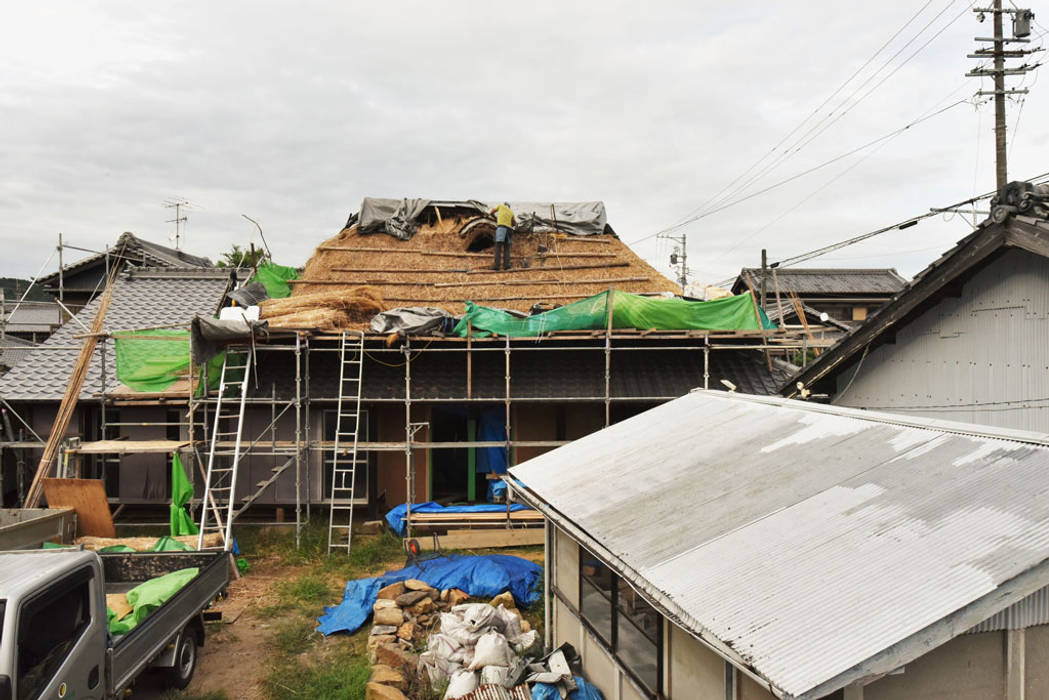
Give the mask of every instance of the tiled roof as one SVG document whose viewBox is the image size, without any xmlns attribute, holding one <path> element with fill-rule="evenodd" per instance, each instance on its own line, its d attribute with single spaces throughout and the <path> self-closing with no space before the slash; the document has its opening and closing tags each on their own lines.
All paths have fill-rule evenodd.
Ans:
<svg viewBox="0 0 1049 700">
<path fill-rule="evenodd" d="M 48 333 L 61 323 L 61 309 L 56 303 L 43 301 L 24 301 L 20 303 L 9 299 L 4 304 L 3 317 L 0 321 L 6 320 L 7 324 L 6 331 L 14 333 Z"/>
<path fill-rule="evenodd" d="M 185 268 L 211 268 L 211 261 L 204 257 L 191 255 L 183 251 L 147 241 L 129 232 L 124 232 L 118 239 L 116 243 L 110 250 L 110 256 L 118 254 L 132 263 L 147 266 Z M 64 274 L 69 274 L 104 260 L 107 255 L 99 253 L 65 266 Z M 58 282 L 58 273 L 56 272 L 38 280 L 38 285 L 55 286 Z"/>
<path fill-rule="evenodd" d="M 37 346 L 35 343 L 20 338 L 15 336 L 7 335 L 0 341 L 0 369 L 13 367 L 18 362 L 30 353 L 31 349 Z"/>
<path fill-rule="evenodd" d="M 215 314 L 226 292 L 229 270 L 213 269 L 146 269 L 124 273 L 116 282 L 103 328 L 107 332 L 155 327 L 171 324 L 187 324 L 196 314 L 209 315 Z M 43 343 L 32 351 L 0 379 L 0 396 L 8 400 L 61 400 L 76 361 L 82 341 L 74 337 L 85 332 L 81 324 L 71 320 L 56 331 Z M 102 389 L 102 368 L 97 351 L 89 368 L 80 399 L 96 397 Z M 106 389 L 116 388 L 113 341 L 105 340 Z M 100 299 L 96 297 L 75 317 L 88 328 L 92 324 Z"/>
<path fill-rule="evenodd" d="M 792 292 L 802 296 L 833 294 L 874 294 L 891 295 L 899 291 L 906 285 L 907 281 L 893 268 L 785 268 L 776 270 L 776 281 L 782 294 Z M 746 290 L 745 275 L 749 275 L 751 281 L 756 285 L 760 284 L 761 268 L 744 268 L 732 287 L 735 294 Z M 771 291 L 772 287 L 772 274 L 768 273 L 766 288 Z"/>
</svg>

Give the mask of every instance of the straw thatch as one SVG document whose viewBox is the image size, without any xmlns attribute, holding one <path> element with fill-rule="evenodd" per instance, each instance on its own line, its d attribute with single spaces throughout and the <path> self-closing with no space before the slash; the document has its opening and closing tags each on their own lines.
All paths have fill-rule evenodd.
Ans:
<svg viewBox="0 0 1049 700">
<path fill-rule="evenodd" d="M 268 321 L 270 328 L 291 329 L 331 330 L 367 323 L 373 316 L 386 308 L 377 290 L 363 285 L 344 290 L 340 288 L 311 293 L 300 292 L 286 298 L 266 300 L 260 303 L 260 318 Z"/>
<path fill-rule="evenodd" d="M 297 308 L 341 308 L 327 298 L 362 294 L 362 289 L 370 290 L 388 308 L 403 306 L 437 306 L 456 314 L 463 313 L 465 301 L 528 312 L 537 303 L 561 305 L 597 294 L 614 285 L 617 290 L 636 293 L 679 292 L 679 288 L 636 255 L 614 235 L 580 237 L 556 233 L 515 234 L 512 241 L 513 268 L 509 271 L 491 271 L 493 222 L 462 211 L 437 211 L 435 207 L 429 213 L 430 218 L 408 242 L 384 234 L 360 235 L 355 224 L 321 244 L 306 265 L 302 278 L 294 283 L 292 296 L 263 307 L 263 316 L 274 326 L 274 318 L 286 312 L 279 304 L 290 303 Z M 351 313 L 350 327 L 363 327 Z"/>
</svg>

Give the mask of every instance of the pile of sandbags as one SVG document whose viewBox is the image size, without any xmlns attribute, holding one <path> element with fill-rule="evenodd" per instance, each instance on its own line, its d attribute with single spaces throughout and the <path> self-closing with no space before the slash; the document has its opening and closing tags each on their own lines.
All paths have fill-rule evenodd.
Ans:
<svg viewBox="0 0 1049 700">
<path fill-rule="evenodd" d="M 429 637 L 426 651 L 419 656 L 420 670 L 426 672 L 433 685 L 448 679 L 445 700 L 461 697 L 484 685 L 497 685 L 508 689 L 520 684 L 528 663 L 520 656 L 537 642 L 537 634 L 534 630 L 522 631 L 522 620 L 509 594 L 505 594 L 505 599 L 496 606 L 482 603 L 468 603 L 455 606 L 440 615 L 440 631 Z"/>
<path fill-rule="evenodd" d="M 357 286 L 348 290 L 330 291 L 294 295 L 280 299 L 269 299 L 259 303 L 260 319 L 268 322 L 271 329 L 302 329 L 318 331 L 335 330 L 368 323 L 373 316 L 385 310 L 385 305 L 380 293 L 372 286 Z"/>
</svg>

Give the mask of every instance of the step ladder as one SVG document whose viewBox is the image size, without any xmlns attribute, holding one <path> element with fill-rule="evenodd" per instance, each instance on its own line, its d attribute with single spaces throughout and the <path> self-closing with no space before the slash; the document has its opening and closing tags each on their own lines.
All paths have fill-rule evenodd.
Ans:
<svg viewBox="0 0 1049 700">
<path fill-rule="evenodd" d="M 339 390 L 332 464 L 332 473 L 328 546 L 328 553 L 340 548 L 349 553 L 352 541 L 353 502 L 356 478 L 363 370 L 364 332 L 344 332 L 341 337 Z M 345 529 L 345 539 L 335 531 Z"/>
<path fill-rule="evenodd" d="M 208 454 L 205 487 L 198 542 L 198 549 L 202 549 L 205 535 L 218 532 L 222 537 L 223 548 L 230 552 L 232 545 L 231 530 L 234 517 L 235 493 L 240 462 L 247 450 L 241 451 L 247 392 L 253 356 L 251 348 L 231 348 L 227 349 L 221 373 Z M 230 441 L 234 447 L 229 448 Z"/>
</svg>

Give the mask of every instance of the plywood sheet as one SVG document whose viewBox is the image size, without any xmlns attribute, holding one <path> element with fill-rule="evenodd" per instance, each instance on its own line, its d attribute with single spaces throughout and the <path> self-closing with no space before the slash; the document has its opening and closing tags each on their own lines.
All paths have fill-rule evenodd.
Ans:
<svg viewBox="0 0 1049 700">
<path fill-rule="evenodd" d="M 112 593 L 106 595 L 106 601 L 108 608 L 114 612 L 116 619 L 120 620 L 132 611 L 133 607 L 128 602 L 125 593 Z"/>
<path fill-rule="evenodd" d="M 79 447 L 68 449 L 66 452 L 80 454 L 135 454 L 158 453 L 170 453 L 181 449 L 189 445 L 189 441 L 157 440 L 131 441 L 124 440 L 105 440 L 81 443 Z"/>
<path fill-rule="evenodd" d="M 41 481 L 50 508 L 72 508 L 76 511 L 78 534 L 105 537 L 115 537 L 116 533 L 106 496 L 103 481 L 94 479 L 68 479 L 46 478 Z"/>
</svg>

